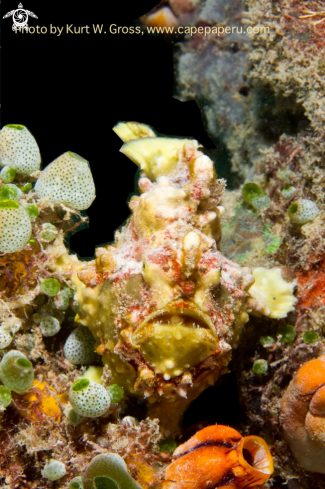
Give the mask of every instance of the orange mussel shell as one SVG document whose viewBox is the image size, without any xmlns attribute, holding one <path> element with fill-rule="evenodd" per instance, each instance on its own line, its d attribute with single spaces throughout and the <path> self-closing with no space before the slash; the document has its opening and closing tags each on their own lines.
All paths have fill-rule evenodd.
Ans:
<svg viewBox="0 0 325 489">
<path fill-rule="evenodd" d="M 218 425 L 208 427 L 200 431 L 186 442 L 175 450 L 174 456 L 178 457 L 166 470 L 162 489 L 211 489 L 217 487 L 221 487 L 225 489 L 251 489 L 265 482 L 273 472 L 273 461 L 267 445 L 262 438 L 255 436 L 242 437 L 236 430 L 226 426 Z"/>
</svg>

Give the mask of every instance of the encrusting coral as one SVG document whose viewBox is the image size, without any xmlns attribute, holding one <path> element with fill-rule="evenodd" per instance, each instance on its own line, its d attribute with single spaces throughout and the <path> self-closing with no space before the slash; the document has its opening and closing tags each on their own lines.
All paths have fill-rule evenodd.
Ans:
<svg viewBox="0 0 325 489">
<path fill-rule="evenodd" d="M 301 466 L 310 471 L 325 474 L 325 356 L 320 356 L 319 358 L 308 361 L 299 369 L 288 387 L 282 399 L 280 421 L 282 427 L 284 431 L 285 437 L 289 444 L 293 454 Z"/>
</svg>

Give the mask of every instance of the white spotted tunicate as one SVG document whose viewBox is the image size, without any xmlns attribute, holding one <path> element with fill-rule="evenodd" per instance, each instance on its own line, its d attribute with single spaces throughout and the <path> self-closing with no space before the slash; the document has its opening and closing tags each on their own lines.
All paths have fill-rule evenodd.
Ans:
<svg viewBox="0 0 325 489">
<path fill-rule="evenodd" d="M 53 241 L 58 235 L 58 230 L 55 226 L 50 223 L 44 223 L 40 226 L 40 230 L 38 232 L 38 236 L 42 239 L 49 241 Z"/>
<path fill-rule="evenodd" d="M 302 225 L 314 220 L 319 213 L 319 209 L 316 204 L 312 201 L 307 199 L 301 199 L 296 202 L 292 203 L 288 211 L 290 219 L 292 223 Z"/>
<path fill-rule="evenodd" d="M 102 385 L 83 377 L 73 384 L 70 390 L 69 396 L 69 400 L 74 410 L 82 416 L 93 418 L 103 415 L 110 408 L 110 397 L 106 388 Z"/>
<path fill-rule="evenodd" d="M 13 339 L 13 335 L 9 335 L 11 334 L 4 328 L 0 327 L 0 349 L 3 349 L 10 345 Z"/>
<path fill-rule="evenodd" d="M 27 392 L 32 386 L 34 379 L 33 367 L 31 363 L 24 354 L 17 350 L 9 350 L 3 357 L 0 363 L 0 378 L 4 385 L 15 392 L 19 394 Z"/>
<path fill-rule="evenodd" d="M 48 337 L 49 337 L 53 336 L 59 332 L 60 328 L 60 322 L 56 318 L 49 316 L 44 316 L 41 321 L 39 325 L 43 336 Z"/>
<path fill-rule="evenodd" d="M 0 200 L 0 251 L 3 253 L 13 253 L 22 250 L 29 240 L 32 232 L 32 228 L 29 216 L 26 210 L 15 201 L 13 200 Z"/>
<path fill-rule="evenodd" d="M 35 192 L 39 198 L 48 198 L 51 202 L 58 203 L 63 203 L 69 205 L 74 208 L 80 210 L 85 210 L 91 205 L 95 197 L 95 187 L 88 161 L 76 154 L 71 152 L 67 152 L 62 155 L 45 168 L 36 183 L 35 188 Z"/>
<path fill-rule="evenodd" d="M 285 199 L 289 199 L 296 191 L 296 188 L 294 186 L 288 185 L 284 187 L 282 191 L 282 195 Z"/>
<path fill-rule="evenodd" d="M 22 195 L 22 191 L 14 184 L 9 184 L 11 183 L 3 185 L 0 189 L 0 200 L 5 200 L 10 199 L 14 200 L 18 202 L 21 199 Z"/>
<path fill-rule="evenodd" d="M 16 124 L 11 124 L 4 126 L 0 132 L 0 166 L 9 166 L 20 173 L 31 174 L 39 170 L 41 163 L 41 158 L 39 149 L 35 139 L 25 126 Z"/>
<path fill-rule="evenodd" d="M 61 478 L 66 474 L 66 470 L 65 466 L 62 462 L 52 459 L 48 461 L 43 470 L 43 477 L 52 481 L 55 481 Z"/>
<path fill-rule="evenodd" d="M 92 364 L 96 359 L 96 354 L 94 351 L 95 344 L 95 340 L 90 331 L 87 327 L 81 325 L 71 333 L 67 339 L 63 349 L 64 355 L 67 360 L 71 363 L 75 365 L 81 364 L 88 365 Z"/>
</svg>

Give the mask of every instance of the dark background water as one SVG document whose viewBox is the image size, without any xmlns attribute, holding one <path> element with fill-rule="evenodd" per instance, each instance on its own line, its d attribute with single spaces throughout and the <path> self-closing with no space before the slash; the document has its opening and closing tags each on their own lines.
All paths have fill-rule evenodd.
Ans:
<svg viewBox="0 0 325 489">
<path fill-rule="evenodd" d="M 96 185 L 97 197 L 91 208 L 87 212 L 90 218 L 90 227 L 71 238 L 71 248 L 82 257 L 93 257 L 95 245 L 113 241 L 113 231 L 122 224 L 130 213 L 126 204 L 129 193 L 133 192 L 136 166 L 119 152 L 122 142 L 111 129 L 119 120 L 136 120 L 150 124 L 163 134 L 194 137 L 210 149 L 214 147 L 204 130 L 200 112 L 195 102 L 183 103 L 173 98 L 173 68 L 172 45 L 160 38 L 146 35 L 111 34 L 108 27 L 112 24 L 119 26 L 133 26 L 133 20 L 151 9 L 158 2 L 152 1 L 133 2 L 71 1 L 44 2 L 32 0 L 24 0 L 23 7 L 37 14 L 38 19 L 29 17 L 29 27 L 44 26 L 49 30 L 46 34 L 15 34 L 12 30 L 12 17 L 2 20 L 2 63 L 3 67 L 2 96 L 2 124 L 17 123 L 25 125 L 34 135 L 39 145 L 44 166 L 48 164 L 65 151 L 73 151 L 89 160 Z M 72 25 L 76 27 L 95 24 L 103 24 L 107 34 L 93 34 L 91 27 L 90 34 L 68 34 L 64 32 L 61 36 L 50 34 L 50 25 L 61 26 Z M 2 4 L 2 16 L 9 11 L 17 8 L 19 0 L 4 0 Z"/>
<path fill-rule="evenodd" d="M 173 98 L 174 86 L 172 44 L 161 38 L 145 35 L 109 33 L 109 25 L 134 26 L 134 20 L 151 9 L 157 1 L 126 2 L 80 1 L 73 0 L 49 2 L 30 0 L 23 0 L 23 7 L 35 13 L 39 19 L 29 17 L 29 27 L 46 26 L 47 34 L 17 34 L 12 31 L 12 18 L 2 19 L 2 125 L 13 123 L 23 124 L 33 133 L 39 145 L 44 167 L 67 150 L 75 152 L 90 161 L 97 192 L 97 197 L 89 210 L 90 226 L 71 237 L 71 249 L 82 257 L 92 257 L 96 246 L 114 240 L 114 231 L 130 216 L 126 202 L 129 194 L 133 192 L 137 167 L 119 152 L 122 142 L 111 129 L 119 121 L 135 120 L 149 124 L 162 134 L 194 137 L 210 150 L 215 147 L 205 132 L 199 108 L 194 101 L 184 103 Z M 235 376 L 225 376 L 223 385 L 208 390 L 192 405 L 185 418 L 185 427 L 200 421 L 239 424 L 238 402 Z M 76 27 L 102 23 L 107 34 L 94 34 L 90 28 L 90 34 L 67 34 L 64 30 L 60 37 L 50 33 L 50 24 L 61 27 L 72 24 Z M 17 9 L 19 0 L 3 0 L 1 17 L 11 10 Z"/>
</svg>

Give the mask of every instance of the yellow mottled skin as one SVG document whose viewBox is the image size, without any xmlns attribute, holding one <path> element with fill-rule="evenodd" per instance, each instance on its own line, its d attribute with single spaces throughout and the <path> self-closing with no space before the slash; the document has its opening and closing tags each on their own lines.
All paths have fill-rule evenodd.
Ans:
<svg viewBox="0 0 325 489">
<path fill-rule="evenodd" d="M 57 253 L 56 260 L 60 271 L 70 271 L 72 282 L 76 291 L 74 298 L 80 309 L 78 320 L 89 327 L 97 341 L 97 350 L 112 373 L 112 382 L 122 385 L 127 393 L 148 399 L 149 415 L 160 418 L 170 432 L 177 432 L 181 415 L 192 400 L 226 371 L 231 357 L 231 348 L 237 341 L 243 324 L 247 321 L 247 290 L 254 280 L 249 270 L 226 259 L 216 248 L 221 238 L 220 217 L 224 209 L 219 206 L 225 182 L 216 179 L 213 162 L 199 151 L 197 141 L 145 136 L 151 132 L 135 123 L 119 123 L 114 130 L 126 141 L 121 150 L 143 170 L 139 182 L 140 196 L 133 197 L 129 204 L 132 215 L 121 231 L 116 232 L 114 244 L 96 249 L 96 259 L 86 264 L 70 258 L 62 248 Z M 139 134 L 142 139 L 132 139 Z"/>
</svg>

